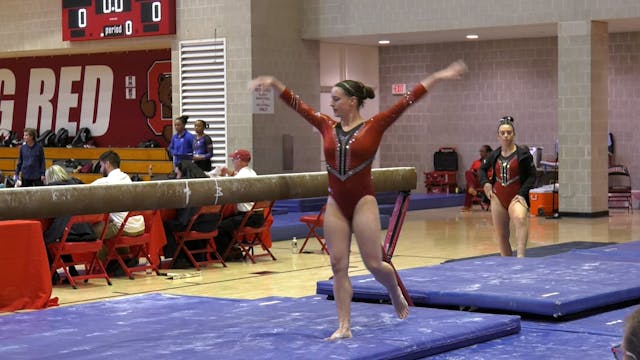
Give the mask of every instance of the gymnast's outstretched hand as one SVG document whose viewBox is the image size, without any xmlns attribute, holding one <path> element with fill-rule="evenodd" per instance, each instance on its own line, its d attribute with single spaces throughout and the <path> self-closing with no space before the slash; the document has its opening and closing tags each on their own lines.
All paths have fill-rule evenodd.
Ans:
<svg viewBox="0 0 640 360">
<path fill-rule="evenodd" d="M 460 78 L 460 77 L 469 70 L 463 60 L 457 60 L 444 69 L 437 71 L 427 77 L 421 81 L 422 85 L 428 90 L 436 83 L 441 80 L 445 80 L 456 79 Z"/>
<path fill-rule="evenodd" d="M 273 88 L 281 93 L 286 88 L 284 84 L 276 78 L 272 76 L 259 76 L 249 82 L 248 87 L 250 91 L 261 90 L 268 88 Z"/>
</svg>

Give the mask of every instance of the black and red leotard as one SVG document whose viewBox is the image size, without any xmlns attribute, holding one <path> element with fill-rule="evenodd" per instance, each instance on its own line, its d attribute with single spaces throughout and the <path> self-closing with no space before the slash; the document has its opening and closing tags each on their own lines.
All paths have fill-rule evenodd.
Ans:
<svg viewBox="0 0 640 360">
<path fill-rule="evenodd" d="M 515 151 L 507 157 L 500 156 L 498 157 L 493 169 L 496 174 L 496 181 L 493 187 L 494 192 L 502 205 L 507 210 L 513 198 L 519 193 L 521 185 L 519 173 L 519 166 L 516 152 Z"/>
<path fill-rule="evenodd" d="M 516 150 L 505 158 L 501 154 L 501 147 L 491 152 L 487 157 L 485 162 L 481 165 L 479 173 L 481 187 L 488 183 L 492 184 L 494 192 L 505 209 L 507 210 L 513 198 L 517 195 L 521 195 L 529 206 L 529 191 L 534 185 L 536 177 L 536 168 L 528 147 L 520 146 L 516 145 Z"/>
<path fill-rule="evenodd" d="M 311 124 L 319 130 L 323 140 L 323 147 L 329 180 L 329 194 L 335 200 L 344 216 L 351 222 L 355 208 L 359 200 L 366 195 L 374 195 L 373 183 L 371 177 L 371 166 L 385 130 L 414 102 L 426 94 L 426 90 L 422 84 L 418 84 L 407 94 L 389 109 L 370 118 L 348 132 L 343 130 L 339 122 L 324 114 L 317 112 L 301 100 L 288 89 L 284 89 L 280 97 Z"/>
</svg>

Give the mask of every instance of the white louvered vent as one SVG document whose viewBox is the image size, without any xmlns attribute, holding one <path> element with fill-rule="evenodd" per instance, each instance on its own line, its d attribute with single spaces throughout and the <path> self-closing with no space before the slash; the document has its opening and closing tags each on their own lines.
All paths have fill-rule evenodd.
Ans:
<svg viewBox="0 0 640 360">
<path fill-rule="evenodd" d="M 213 156 L 212 163 L 214 167 L 226 164 L 227 148 L 227 116 L 226 107 L 227 103 L 226 80 L 226 52 L 225 39 L 213 39 L 212 40 L 180 41 L 180 83 L 181 87 L 180 96 L 181 115 L 189 115 L 189 121 L 186 129 L 195 135 L 194 126 L 195 120 L 201 119 L 207 123 L 209 127 L 204 132 L 213 139 Z"/>
</svg>

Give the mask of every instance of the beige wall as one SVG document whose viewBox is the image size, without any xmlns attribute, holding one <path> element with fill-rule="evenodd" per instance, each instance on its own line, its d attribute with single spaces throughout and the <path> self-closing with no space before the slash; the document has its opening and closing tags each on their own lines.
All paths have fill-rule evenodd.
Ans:
<svg viewBox="0 0 640 360">
<path fill-rule="evenodd" d="M 640 2 L 631 0 L 610 1 L 596 0 L 505 0 L 485 1 L 463 0 L 454 1 L 378 0 L 304 0 L 304 22 L 303 37 L 309 39 L 321 39 L 353 35 L 400 33 L 509 26 L 520 26 L 534 24 L 552 24 L 560 22 L 583 20 L 631 19 L 640 18 Z"/>
<path fill-rule="evenodd" d="M 517 143 L 544 146 L 543 159 L 551 160 L 554 156 L 558 127 L 557 38 L 505 40 L 427 45 L 387 47 L 380 49 L 380 108 L 384 109 L 397 100 L 390 93 L 391 84 L 401 82 L 412 84 L 428 73 L 444 66 L 457 57 L 464 57 L 471 72 L 461 80 L 437 85 L 430 94 L 407 112 L 386 134 L 381 149 L 381 166 L 416 166 L 421 179 L 423 171 L 433 171 L 433 153 L 441 146 L 454 146 L 459 150 L 459 168 L 466 169 L 477 156 L 479 148 L 484 142 L 497 147 L 495 131 L 498 118 L 509 113 L 516 118 Z M 640 129 L 637 124 L 640 105 L 638 101 L 640 77 L 640 33 L 609 34 L 609 127 L 616 140 L 616 162 L 626 164 L 632 174 L 634 188 L 640 188 L 640 159 L 634 155 L 640 152 Z M 463 181 L 462 172 L 458 173 L 459 182 Z"/>
<path fill-rule="evenodd" d="M 253 0 L 252 5 L 252 77 L 260 75 L 273 75 L 280 79 L 306 102 L 315 108 L 319 108 L 319 47 L 317 42 L 300 40 L 300 3 L 296 0 L 275 0 L 267 1 Z M 276 97 L 275 102 L 275 115 L 253 115 L 253 124 L 255 168 L 258 173 L 272 173 L 318 171 L 319 155 L 319 144 L 317 136 L 306 122 Z M 283 170 L 283 135 L 291 135 L 293 139 L 293 162 L 294 170 Z"/>
<path fill-rule="evenodd" d="M 352 45 L 325 43 L 320 43 L 320 82 L 322 87 L 320 111 L 326 114 L 334 114 L 330 106 L 331 96 L 331 88 L 337 83 L 343 80 L 348 79 L 358 80 L 373 88 L 376 94 L 376 98 L 367 100 L 364 107 L 361 110 L 361 114 L 364 118 L 368 118 L 379 112 L 379 56 L 377 47 Z M 324 154 L 320 154 L 322 160 L 319 169 L 325 170 L 324 158 Z M 379 158 L 377 155 L 372 166 L 379 167 Z"/>
<path fill-rule="evenodd" d="M 3 0 L 3 9 L 0 13 L 0 57 L 6 57 L 166 48 L 177 49 L 177 41 L 223 37 L 227 39 L 229 95 L 228 114 L 230 148 L 245 147 L 255 151 L 255 167 L 261 173 L 276 173 L 282 170 L 282 135 L 294 135 L 294 171 L 317 171 L 320 155 L 318 136 L 304 121 L 277 100 L 275 115 L 251 115 L 251 97 L 246 90 L 246 82 L 256 75 L 268 73 L 278 76 L 314 107 L 321 108 L 320 44 L 316 41 L 336 36 L 535 24 L 544 24 L 589 19 L 640 19 L 640 2 L 590 0 L 477 2 L 473 1 L 442 2 L 405 0 L 390 1 L 382 0 L 254 0 L 178 1 L 177 22 L 178 33 L 174 36 L 70 43 L 61 41 L 61 2 L 49 0 Z M 380 49 L 378 98 L 383 109 L 396 100 L 389 93 L 391 83 L 414 83 L 427 73 L 435 70 L 458 58 L 465 58 L 472 72 L 462 80 L 439 86 L 387 132 L 382 147 L 381 166 L 416 165 L 420 174 L 432 168 L 434 151 L 441 145 L 455 145 L 460 153 L 460 167 L 465 169 L 476 156 L 478 147 L 485 142 L 495 145 L 495 118 L 508 113 L 516 117 L 519 142 L 544 146 L 544 157 L 552 157 L 557 130 L 558 95 L 557 38 L 539 38 L 385 47 Z M 629 165 L 632 174 L 640 174 L 640 163 L 634 155 L 639 151 L 637 119 L 640 47 L 640 33 L 610 34 L 609 57 L 609 127 L 616 137 L 617 162 Z M 640 175 L 634 177 L 634 187 L 640 187 Z"/>
</svg>

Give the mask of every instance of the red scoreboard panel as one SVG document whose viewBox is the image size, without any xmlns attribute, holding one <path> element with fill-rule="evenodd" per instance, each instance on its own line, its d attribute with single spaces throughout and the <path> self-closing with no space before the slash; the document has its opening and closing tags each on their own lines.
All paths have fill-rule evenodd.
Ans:
<svg viewBox="0 0 640 360">
<path fill-rule="evenodd" d="M 175 34 L 176 30 L 176 0 L 62 0 L 62 32 L 64 41 L 76 41 L 121 38 Z"/>
</svg>

